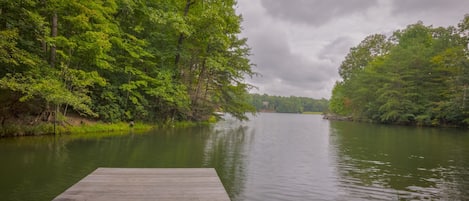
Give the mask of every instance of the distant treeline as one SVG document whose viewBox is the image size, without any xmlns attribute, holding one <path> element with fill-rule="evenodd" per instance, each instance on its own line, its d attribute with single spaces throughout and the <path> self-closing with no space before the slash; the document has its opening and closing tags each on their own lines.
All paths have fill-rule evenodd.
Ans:
<svg viewBox="0 0 469 201">
<path fill-rule="evenodd" d="M 266 94 L 261 95 L 259 94 L 250 94 L 249 99 L 250 103 L 255 107 L 257 111 L 264 112 L 294 113 L 313 112 L 323 112 L 327 110 L 329 102 L 325 99 L 315 99 L 304 97 L 298 97 L 292 96 L 288 97 L 276 96 L 270 96 Z"/>
<path fill-rule="evenodd" d="M 244 38 L 239 38 L 241 18 L 235 11 L 236 0 L 215 0 L 207 1 L 181 0 L 164 1 L 158 0 L 112 0 L 80 1 L 74 0 L 20 1 L 8 0 L 0 2 L 0 121 L 2 125 L 22 121 L 29 124 L 40 122 L 51 122 L 54 118 L 61 121 L 70 113 L 77 113 L 84 116 L 107 122 L 138 120 L 144 121 L 203 120 L 208 118 L 216 111 L 228 112 L 238 118 L 245 118 L 245 113 L 256 111 L 246 102 L 247 89 L 251 86 L 244 81 L 244 77 L 253 75 L 248 57 L 250 50 Z"/>
<path fill-rule="evenodd" d="M 352 48 L 338 70 L 343 80 L 335 84 L 330 103 L 330 111 L 339 115 L 350 116 L 355 119 L 363 119 L 383 123 L 438 126 L 443 125 L 454 125 L 465 126 L 469 125 L 469 52 L 468 48 L 469 36 L 469 14 L 455 27 L 438 27 L 426 26 L 421 22 L 407 26 L 404 30 L 396 30 L 391 36 L 377 34 L 366 37 L 358 46 Z"/>
</svg>

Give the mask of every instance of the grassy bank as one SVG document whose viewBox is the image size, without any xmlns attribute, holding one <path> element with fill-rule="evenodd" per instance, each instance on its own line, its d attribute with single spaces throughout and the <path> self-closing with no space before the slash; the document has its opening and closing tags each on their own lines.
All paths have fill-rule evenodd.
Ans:
<svg viewBox="0 0 469 201">
<path fill-rule="evenodd" d="M 204 124 L 208 124 L 216 122 L 216 120 L 211 118 L 209 121 L 203 122 L 192 122 L 188 121 L 178 122 L 170 122 L 155 124 L 137 122 L 132 126 L 128 123 L 125 122 L 111 123 L 96 122 L 72 125 L 56 125 L 54 133 L 54 127 L 53 123 L 41 123 L 34 125 L 23 124 L 21 123 L 7 124 L 3 126 L 0 126 L 0 137 L 32 136 L 44 135 L 63 134 L 83 135 L 87 135 L 91 133 L 102 135 L 106 135 L 106 133 L 117 133 L 115 132 L 127 133 L 130 131 L 143 131 L 152 129 L 157 128 L 171 128 L 175 127 L 179 128 L 184 127 L 189 127 Z"/>
<path fill-rule="evenodd" d="M 157 126 L 149 124 L 141 123 L 135 123 L 132 127 L 127 123 L 122 122 L 116 123 L 106 123 L 96 122 L 98 123 L 75 125 L 56 125 L 54 130 L 54 123 L 40 123 L 35 125 L 17 124 L 8 124 L 0 127 L 0 137 L 30 136 L 44 135 L 48 135 L 56 133 L 60 134 L 91 133 L 104 132 L 129 131 L 130 129 L 135 130 L 149 130 Z"/>
<path fill-rule="evenodd" d="M 118 122 L 120 123 L 99 123 L 82 125 L 63 127 L 61 127 L 60 133 L 86 133 L 105 132 L 126 131 L 131 130 L 129 129 L 138 130 L 148 130 L 153 128 L 157 126 L 143 123 L 136 123 L 131 127 L 128 123 L 122 122 Z"/>
<path fill-rule="evenodd" d="M 41 135 L 49 134 L 53 133 L 54 129 L 54 125 L 52 124 L 42 123 L 34 125 L 22 124 L 18 124 L 14 123 L 16 124 L 6 124 L 2 126 L 0 126 L 0 137 L 7 137 L 20 136 Z"/>
</svg>

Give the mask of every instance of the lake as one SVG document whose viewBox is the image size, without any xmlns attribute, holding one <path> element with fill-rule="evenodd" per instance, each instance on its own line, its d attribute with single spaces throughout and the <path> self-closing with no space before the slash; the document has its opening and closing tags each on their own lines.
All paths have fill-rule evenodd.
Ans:
<svg viewBox="0 0 469 201">
<path fill-rule="evenodd" d="M 320 115 L 312 115 L 261 113 L 246 122 L 240 122 L 229 118 L 214 125 L 183 128 L 159 129 L 144 133 L 137 132 L 97 135 L 98 134 L 30 137 L 0 139 L 0 196 L 1 200 L 50 200 L 81 179 L 98 167 L 186 168 L 215 167 L 232 201 L 257 200 L 379 200 L 416 199 L 469 200 L 469 131 L 464 129 L 403 127 L 350 122 L 343 122 L 323 120 Z"/>
</svg>

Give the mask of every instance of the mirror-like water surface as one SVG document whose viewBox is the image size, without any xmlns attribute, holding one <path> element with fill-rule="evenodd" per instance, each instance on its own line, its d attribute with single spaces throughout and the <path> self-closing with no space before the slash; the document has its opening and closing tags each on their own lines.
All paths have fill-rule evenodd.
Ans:
<svg viewBox="0 0 469 201">
<path fill-rule="evenodd" d="M 50 200 L 54 197 L 98 167 L 144 167 L 148 168 L 189 167 L 215 167 L 232 200 L 371 200 L 424 199 L 469 200 L 469 135 L 468 130 L 423 128 L 388 126 L 348 122 L 330 122 L 317 115 L 273 114 L 260 114 L 247 123 L 228 119 L 211 126 L 175 129 L 161 129 L 142 134 L 119 135 L 115 136 L 78 138 L 77 136 L 35 137 L 0 139 L 0 200 Z"/>
</svg>

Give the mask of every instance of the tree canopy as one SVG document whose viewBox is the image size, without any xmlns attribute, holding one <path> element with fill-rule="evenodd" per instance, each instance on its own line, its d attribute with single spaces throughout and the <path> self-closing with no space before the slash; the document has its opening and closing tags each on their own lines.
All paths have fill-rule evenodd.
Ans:
<svg viewBox="0 0 469 201">
<path fill-rule="evenodd" d="M 132 120 L 155 121 L 182 120 L 205 120 L 215 111 L 229 112 L 239 119 L 246 119 L 245 112 L 255 112 L 254 108 L 246 101 L 247 91 L 251 86 L 244 81 L 244 77 L 254 75 L 248 57 L 250 51 L 245 38 L 239 38 L 241 17 L 235 13 L 236 0 L 213 0 L 209 1 L 181 0 L 164 1 L 156 0 L 111 0 L 79 1 L 45 0 L 39 1 L 28 0 L 24 1 L 0 1 L 0 92 L 2 103 L 0 114 L 3 122 L 11 116 L 26 115 L 33 115 L 47 122 L 52 114 L 67 115 L 70 111 L 109 122 Z"/>
<path fill-rule="evenodd" d="M 249 98 L 249 102 L 255 107 L 257 111 L 271 112 L 288 113 L 318 112 L 325 112 L 328 107 L 329 101 L 325 99 L 314 99 L 306 97 L 298 97 L 292 96 L 288 97 L 276 96 L 270 96 L 266 94 L 261 95 L 259 94 L 250 94 Z"/>
<path fill-rule="evenodd" d="M 356 119 L 365 119 L 383 123 L 427 125 L 431 126 L 448 125 L 469 125 L 469 52 L 468 48 L 469 36 L 469 14 L 456 27 L 438 27 L 426 26 L 421 22 L 413 24 L 402 30 L 398 30 L 388 37 L 379 34 L 366 37 L 358 46 L 351 48 L 339 69 L 342 80 L 335 85 L 329 107 L 330 111 L 337 114 L 351 116 Z"/>
</svg>

